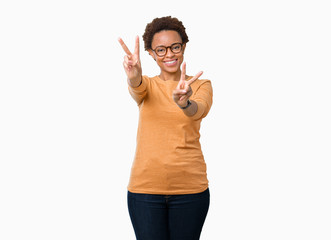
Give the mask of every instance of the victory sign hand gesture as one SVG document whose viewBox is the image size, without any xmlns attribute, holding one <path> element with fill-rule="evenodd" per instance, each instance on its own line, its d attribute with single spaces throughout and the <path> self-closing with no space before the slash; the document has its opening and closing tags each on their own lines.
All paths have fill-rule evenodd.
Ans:
<svg viewBox="0 0 331 240">
<path fill-rule="evenodd" d="M 130 80 L 131 83 L 140 83 L 142 74 L 142 70 L 141 65 L 139 51 L 139 38 L 137 35 L 135 43 L 135 48 L 133 53 L 130 51 L 122 39 L 120 37 L 118 40 L 121 45 L 123 49 L 127 55 L 125 55 L 123 65 L 129 81 Z"/>
<path fill-rule="evenodd" d="M 193 92 L 190 85 L 200 77 L 203 73 L 202 71 L 201 71 L 188 81 L 186 79 L 186 65 L 185 61 L 182 65 L 182 69 L 180 81 L 179 81 L 177 86 L 175 90 L 173 90 L 173 98 L 177 105 L 181 107 L 183 107 L 187 106 L 187 102 L 192 94 Z"/>
</svg>

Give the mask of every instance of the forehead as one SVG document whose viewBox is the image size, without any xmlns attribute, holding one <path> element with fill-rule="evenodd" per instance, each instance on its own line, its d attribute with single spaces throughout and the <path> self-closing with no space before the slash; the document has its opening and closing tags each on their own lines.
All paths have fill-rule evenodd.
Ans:
<svg viewBox="0 0 331 240">
<path fill-rule="evenodd" d="M 182 41 L 181 37 L 177 31 L 171 30 L 164 30 L 160 32 L 154 34 L 152 42 L 152 48 L 163 45 L 164 46 L 169 46 L 174 43 L 178 42 L 182 42 Z"/>
</svg>

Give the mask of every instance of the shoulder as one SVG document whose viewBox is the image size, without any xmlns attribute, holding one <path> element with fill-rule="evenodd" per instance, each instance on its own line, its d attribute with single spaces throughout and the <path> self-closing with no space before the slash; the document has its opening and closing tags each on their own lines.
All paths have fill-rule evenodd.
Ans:
<svg viewBox="0 0 331 240">
<path fill-rule="evenodd" d="M 198 79 L 194 82 L 197 83 L 199 85 L 206 84 L 210 84 L 211 86 L 211 80 L 207 79 Z"/>
<path fill-rule="evenodd" d="M 211 84 L 211 80 L 207 79 L 199 79 L 195 80 L 192 84 L 193 85 L 198 85 L 207 84 Z M 194 77 L 192 76 L 188 76 L 188 80 L 192 79 Z"/>
<path fill-rule="evenodd" d="M 211 80 L 207 79 L 198 79 L 192 83 L 191 86 L 193 88 L 202 88 L 200 87 L 212 89 L 212 84 Z"/>
<path fill-rule="evenodd" d="M 193 99 L 198 98 L 202 98 L 211 99 L 213 95 L 213 90 L 211 80 L 207 79 L 198 79 L 191 84 L 191 85 L 193 92 Z"/>
<path fill-rule="evenodd" d="M 142 75 L 142 79 L 146 81 L 150 81 L 151 77 L 150 77 L 146 75 Z"/>
</svg>

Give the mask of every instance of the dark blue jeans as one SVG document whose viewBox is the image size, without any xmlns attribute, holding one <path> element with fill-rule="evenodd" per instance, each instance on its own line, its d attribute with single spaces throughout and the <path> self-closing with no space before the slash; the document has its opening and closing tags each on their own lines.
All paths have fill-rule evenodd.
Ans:
<svg viewBox="0 0 331 240">
<path fill-rule="evenodd" d="M 199 240 L 201 231 L 209 208 L 210 197 L 209 188 L 203 192 L 195 194 L 175 195 L 159 195 L 134 193 L 128 192 L 128 207 L 131 220 L 137 240 Z"/>
</svg>

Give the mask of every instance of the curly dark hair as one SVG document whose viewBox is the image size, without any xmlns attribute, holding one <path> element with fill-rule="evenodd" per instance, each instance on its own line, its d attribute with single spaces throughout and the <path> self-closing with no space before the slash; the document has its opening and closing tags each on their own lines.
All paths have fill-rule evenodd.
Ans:
<svg viewBox="0 0 331 240">
<path fill-rule="evenodd" d="M 146 51 L 152 48 L 152 42 L 154 35 L 155 34 L 164 30 L 173 30 L 178 32 L 178 33 L 181 37 L 183 44 L 187 43 L 189 40 L 184 27 L 181 21 L 174 17 L 168 16 L 164 17 L 158 18 L 153 19 L 153 21 L 147 24 L 146 28 L 145 29 L 145 33 L 143 34 L 144 46 Z"/>
</svg>

